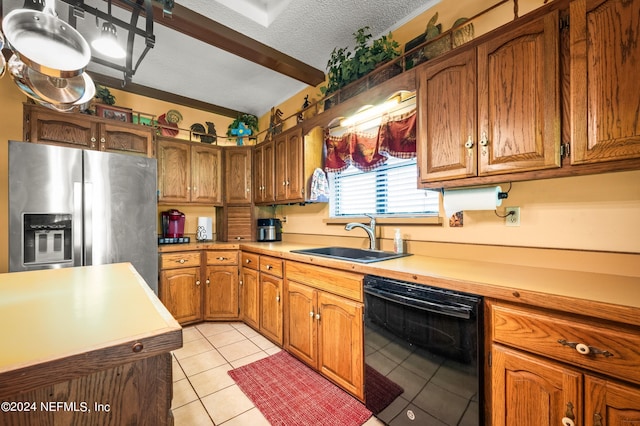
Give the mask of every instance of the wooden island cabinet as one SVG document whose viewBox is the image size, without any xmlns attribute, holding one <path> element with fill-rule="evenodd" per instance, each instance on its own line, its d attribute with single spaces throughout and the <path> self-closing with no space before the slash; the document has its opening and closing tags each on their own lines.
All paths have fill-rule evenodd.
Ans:
<svg viewBox="0 0 640 426">
<path fill-rule="evenodd" d="M 0 400 L 3 404 L 0 414 L 0 424 L 5 426 L 40 425 L 170 426 L 174 424 L 171 411 L 172 381 L 171 351 L 182 347 L 182 330 L 145 282 L 129 263 L 116 264 L 0 274 L 0 298 L 3 302 L 0 319 L 4 325 L 0 331 L 3 347 L 0 359 Z"/>
</svg>

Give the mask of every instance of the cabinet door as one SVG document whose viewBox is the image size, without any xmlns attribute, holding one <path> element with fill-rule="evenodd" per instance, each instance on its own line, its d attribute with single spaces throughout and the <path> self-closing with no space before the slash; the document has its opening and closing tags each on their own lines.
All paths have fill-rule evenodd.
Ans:
<svg viewBox="0 0 640 426">
<path fill-rule="evenodd" d="M 254 184 L 255 202 L 265 204 L 273 203 L 275 199 L 275 193 L 274 184 L 275 180 L 274 169 L 274 145 L 273 141 L 269 141 L 256 146 L 254 153 L 254 169 L 255 175 Z"/>
<path fill-rule="evenodd" d="M 571 89 L 571 160 L 573 164 L 589 163 L 630 158 L 640 158 L 640 97 L 638 93 L 638 67 L 640 63 L 640 45 L 637 38 L 640 25 L 640 2 L 620 0 L 577 0 L 570 3 L 570 27 L 571 61 L 570 71 Z"/>
<path fill-rule="evenodd" d="M 257 330 L 259 330 L 260 307 L 259 302 L 260 302 L 259 281 L 259 276 L 258 271 L 247 268 L 242 268 L 241 289 L 241 316 L 243 321 Z"/>
<path fill-rule="evenodd" d="M 202 203 L 210 205 L 219 205 L 222 201 L 222 163 L 221 150 L 219 147 L 205 146 L 199 146 L 195 144 L 191 146 L 191 201 L 195 203 Z"/>
<path fill-rule="evenodd" d="M 573 422 L 577 425 L 584 424 L 582 417 L 582 375 L 579 371 L 568 368 L 558 363 L 527 355 L 521 352 L 510 350 L 497 345 L 492 345 L 492 426 L 538 426 L 567 424 L 561 420 L 565 417 L 573 417 Z"/>
<path fill-rule="evenodd" d="M 254 181 L 253 185 L 254 189 L 254 203 L 258 204 L 264 202 L 264 188 L 265 190 L 264 181 L 264 144 L 260 144 L 255 147 L 253 156 L 254 170 Z"/>
<path fill-rule="evenodd" d="M 314 368 L 317 368 L 317 345 L 316 322 L 315 318 L 316 312 L 316 291 L 309 287 L 292 281 L 287 281 L 285 321 L 285 345 L 286 349 L 307 364 Z"/>
<path fill-rule="evenodd" d="M 235 319 L 239 318 L 239 288 L 238 270 L 237 266 L 208 266 L 206 270 L 204 296 L 204 315 L 205 319 L 217 320 L 220 319 Z"/>
<path fill-rule="evenodd" d="M 282 201 L 287 199 L 287 167 L 288 163 L 287 161 L 288 155 L 287 151 L 288 147 L 286 134 L 281 134 L 275 141 L 275 197 L 277 201 Z"/>
<path fill-rule="evenodd" d="M 419 112 L 418 121 L 418 129 L 420 148 L 418 150 L 419 178 L 421 182 L 429 182 L 476 176 L 477 171 L 476 162 L 477 131 L 476 112 L 476 49 L 469 49 L 436 65 L 425 64 L 417 74 Z"/>
<path fill-rule="evenodd" d="M 636 425 L 640 424 L 640 389 L 598 378 L 586 375 L 585 380 L 585 418 L 584 425 L 590 426 Z"/>
<path fill-rule="evenodd" d="M 260 310 L 260 330 L 263 335 L 271 340 L 278 345 L 282 345 L 283 340 L 282 293 L 283 282 L 281 278 L 274 277 L 268 274 L 260 273 L 260 289 L 261 293 Z"/>
<path fill-rule="evenodd" d="M 253 212 L 253 208 L 250 206 L 229 206 L 223 210 L 226 215 L 226 228 L 227 241 L 253 241 L 255 238 Z"/>
<path fill-rule="evenodd" d="M 230 204 L 251 204 L 252 198 L 252 166 L 251 147 L 243 147 L 239 148 L 229 148 L 225 150 L 225 160 L 226 202 Z"/>
<path fill-rule="evenodd" d="M 99 125 L 100 131 L 100 148 L 102 151 L 123 153 L 130 154 L 136 154 L 149 157 L 153 157 L 153 135 L 151 127 L 140 126 L 134 127 L 108 123 L 103 123 Z"/>
<path fill-rule="evenodd" d="M 190 201 L 190 183 L 191 179 L 190 154 L 190 148 L 188 144 L 163 140 L 158 142 L 158 150 L 157 154 L 158 166 L 158 174 L 159 202 L 185 203 Z"/>
<path fill-rule="evenodd" d="M 321 373 L 358 398 L 364 400 L 364 354 L 363 331 L 363 305 L 338 296 L 323 292 L 318 292 L 317 303 L 319 317 L 317 322 L 318 332 L 318 368 Z"/>
<path fill-rule="evenodd" d="M 273 141 L 264 144 L 263 151 L 263 178 L 262 183 L 263 187 L 263 194 L 262 201 L 268 203 L 275 201 L 275 149 Z"/>
<path fill-rule="evenodd" d="M 198 321 L 202 319 L 202 303 L 200 275 L 200 267 L 193 267 L 191 268 L 186 268 L 166 270 L 161 271 L 159 287 L 160 299 L 176 320 L 182 324 L 190 322 Z"/>
<path fill-rule="evenodd" d="M 34 107 L 25 104 L 24 109 L 24 137 L 25 141 L 71 147 L 86 149 L 99 149 L 97 123 L 88 120 L 86 116 L 73 114 L 57 113 L 53 111 L 41 111 Z"/>
<path fill-rule="evenodd" d="M 287 178 L 287 199 L 291 201 L 299 200 L 303 202 L 304 198 L 305 183 L 303 174 L 304 166 L 304 139 L 302 135 L 302 129 L 298 128 L 292 133 L 288 135 L 287 140 Z"/>
<path fill-rule="evenodd" d="M 485 175 L 560 167 L 560 127 L 559 16 L 558 11 L 552 11 L 545 16 L 492 39 L 478 46 L 478 135 L 479 139 L 478 154 L 478 175 Z"/>
</svg>

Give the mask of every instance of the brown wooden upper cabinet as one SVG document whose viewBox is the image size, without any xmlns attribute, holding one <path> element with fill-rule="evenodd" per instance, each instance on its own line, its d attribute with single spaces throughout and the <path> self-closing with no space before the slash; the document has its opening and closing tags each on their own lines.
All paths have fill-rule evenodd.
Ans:
<svg viewBox="0 0 640 426">
<path fill-rule="evenodd" d="M 251 146 L 225 148 L 225 200 L 227 204 L 252 204 L 252 153 L 253 151 Z"/>
<path fill-rule="evenodd" d="M 254 186 L 255 190 L 254 202 L 257 204 L 273 204 L 275 201 L 275 165 L 274 140 L 255 145 L 254 156 L 254 169 L 255 175 Z"/>
<path fill-rule="evenodd" d="M 440 187 L 440 181 L 560 167 L 560 125 L 559 12 L 554 10 L 538 18 L 518 25 L 512 25 L 482 43 L 466 48 L 441 60 L 423 64 L 417 73 L 418 101 L 418 146 L 419 182 L 424 187 Z"/>
<path fill-rule="evenodd" d="M 314 169 L 322 167 L 323 157 L 323 142 L 322 129 L 318 127 L 314 128 L 308 134 L 303 135 L 301 126 L 295 126 L 278 135 L 271 141 L 260 143 L 255 148 L 255 186 L 256 190 L 254 200 L 255 204 L 269 205 L 276 204 L 299 203 L 310 201 L 310 184 Z"/>
<path fill-rule="evenodd" d="M 640 158 L 640 86 L 638 76 L 640 61 L 640 42 L 639 38 L 640 18 L 640 2 L 624 0 L 576 0 L 570 3 L 571 87 L 571 136 L 572 140 L 571 161 L 573 165 L 624 159 Z"/>
<path fill-rule="evenodd" d="M 191 142 L 159 138 L 157 147 L 159 203 L 168 203 L 222 205 L 222 156 L 220 147 Z"/>
<path fill-rule="evenodd" d="M 46 144 L 101 151 L 140 155 L 150 157 L 154 156 L 153 147 L 153 135 L 154 129 L 151 127 L 105 119 L 85 114 L 57 112 L 41 106 L 30 104 L 24 104 L 23 113 L 23 137 L 25 141 Z"/>
<path fill-rule="evenodd" d="M 301 127 L 296 127 L 280 135 L 275 140 L 275 187 L 276 201 L 283 202 L 290 200 L 304 200 L 304 178 L 302 175 L 304 144 Z"/>
</svg>

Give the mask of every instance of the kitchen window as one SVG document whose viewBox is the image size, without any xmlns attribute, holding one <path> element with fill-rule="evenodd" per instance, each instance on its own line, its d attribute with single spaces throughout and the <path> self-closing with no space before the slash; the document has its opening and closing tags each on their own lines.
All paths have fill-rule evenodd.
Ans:
<svg viewBox="0 0 640 426">
<path fill-rule="evenodd" d="M 329 172 L 328 177 L 330 192 L 330 218 L 361 216 L 366 213 L 384 217 L 408 217 L 437 216 L 439 211 L 439 191 L 417 189 L 417 170 L 416 159 L 402 159 L 389 157 L 384 165 L 370 171 L 364 172 L 351 165 L 342 172 Z"/>
</svg>

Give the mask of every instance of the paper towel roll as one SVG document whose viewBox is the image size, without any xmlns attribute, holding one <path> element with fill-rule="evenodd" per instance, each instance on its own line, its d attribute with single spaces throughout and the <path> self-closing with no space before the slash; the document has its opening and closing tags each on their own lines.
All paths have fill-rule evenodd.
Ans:
<svg viewBox="0 0 640 426">
<path fill-rule="evenodd" d="M 198 217 L 198 223 L 197 240 L 213 240 L 212 231 L 212 217 Z"/>
<path fill-rule="evenodd" d="M 500 185 L 494 187 L 488 187 L 452 190 L 445 190 L 443 194 L 444 207 L 446 216 L 449 217 L 458 211 L 471 210 L 494 210 L 503 203 L 498 194 L 502 192 Z"/>
</svg>

